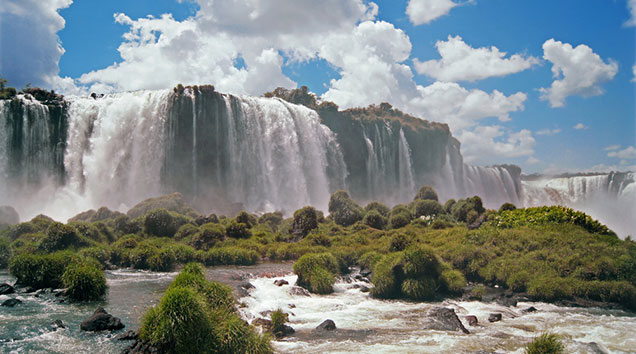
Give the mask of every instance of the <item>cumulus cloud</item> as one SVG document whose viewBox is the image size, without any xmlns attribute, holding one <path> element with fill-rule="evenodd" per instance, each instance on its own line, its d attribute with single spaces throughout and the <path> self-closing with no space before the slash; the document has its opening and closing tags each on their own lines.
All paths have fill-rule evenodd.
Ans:
<svg viewBox="0 0 636 354">
<path fill-rule="evenodd" d="M 0 4 L 0 32 L 2 36 L 0 43 L 0 72 L 7 79 L 10 85 L 20 88 L 28 84 L 55 88 L 66 87 L 70 90 L 75 90 L 72 79 L 58 77 L 59 69 L 58 64 L 64 50 L 56 33 L 65 27 L 65 20 L 59 15 L 58 10 L 71 6 L 72 0 L 52 0 L 48 1 L 30 0 L 3 0 Z"/>
<path fill-rule="evenodd" d="M 557 134 L 561 132 L 561 129 L 557 128 L 553 128 L 555 129 L 546 129 L 540 130 L 536 132 L 536 135 L 547 135 L 545 136 L 553 135 Z"/>
<path fill-rule="evenodd" d="M 627 160 L 628 159 L 636 159 L 636 149 L 634 146 L 630 146 L 622 150 L 608 152 L 607 156 L 609 157 L 613 157 Z"/>
<path fill-rule="evenodd" d="M 573 47 L 569 44 L 549 39 L 543 45 L 544 59 L 553 63 L 552 70 L 555 79 L 550 88 L 541 88 L 542 98 L 549 100 L 552 107 L 564 107 L 567 96 L 578 95 L 585 97 L 596 96 L 603 94 L 602 84 L 613 79 L 618 71 L 618 64 L 610 59 L 608 63 L 604 62 L 599 55 L 593 52 L 591 48 L 583 44 Z"/>
<path fill-rule="evenodd" d="M 415 26 L 423 24 L 427 24 L 438 18 L 447 14 L 455 7 L 459 5 L 459 4 L 451 0 L 409 0 L 406 10 L 406 14 L 408 15 L 410 20 Z"/>
<path fill-rule="evenodd" d="M 605 147 L 604 150 L 607 151 L 612 151 L 620 149 L 621 146 L 619 145 L 612 145 Z"/>
<path fill-rule="evenodd" d="M 636 82 L 636 64 L 632 67 L 632 71 L 634 76 L 631 81 L 634 82 Z"/>
<path fill-rule="evenodd" d="M 589 128 L 589 127 L 585 125 L 582 123 L 577 123 L 573 128 L 577 130 L 585 130 Z"/>
<path fill-rule="evenodd" d="M 414 66 L 417 72 L 434 78 L 441 81 L 474 81 L 492 77 L 504 76 L 525 70 L 538 63 L 539 59 L 532 57 L 525 57 L 516 53 L 506 59 L 506 52 L 502 52 L 494 46 L 490 47 L 474 48 L 465 43 L 460 36 L 449 36 L 447 41 L 436 41 L 436 47 L 441 57 L 441 60 L 432 60 L 421 62 L 415 59 Z"/>
<path fill-rule="evenodd" d="M 466 162 L 483 164 L 494 163 L 493 156 L 510 158 L 523 157 L 527 157 L 531 160 L 534 150 L 535 139 L 529 130 L 523 129 L 517 132 L 512 132 L 505 136 L 505 131 L 503 127 L 498 125 L 490 126 L 478 126 L 473 129 L 463 131 L 458 137 L 462 144 L 462 153 Z"/>
</svg>

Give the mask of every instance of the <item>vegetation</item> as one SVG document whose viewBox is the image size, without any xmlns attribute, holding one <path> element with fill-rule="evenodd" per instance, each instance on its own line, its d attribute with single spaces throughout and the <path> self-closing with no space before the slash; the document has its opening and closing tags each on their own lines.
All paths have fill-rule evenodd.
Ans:
<svg viewBox="0 0 636 354">
<path fill-rule="evenodd" d="M 159 206 L 135 217 L 105 210 L 81 214 L 65 225 L 43 216 L 0 230 L 0 266 L 7 264 L 22 285 L 36 287 L 62 287 L 62 277 L 68 265 L 86 259 L 101 268 L 115 266 L 169 272 L 180 264 L 198 262 L 207 266 L 228 265 L 252 265 L 263 259 L 275 261 L 297 260 L 294 270 L 298 276 L 298 284 L 315 293 L 330 293 L 336 277 L 356 265 L 373 271 L 374 294 L 379 297 L 422 299 L 460 294 L 467 280 L 527 293 L 533 300 L 552 301 L 583 299 L 616 303 L 628 309 L 636 310 L 636 244 L 630 239 L 621 241 L 607 228 L 583 213 L 562 207 L 518 208 L 503 205 L 499 211 L 485 210 L 479 196 L 442 203 L 422 197 L 433 193 L 424 187 L 412 203 L 388 207 L 375 201 L 361 208 L 343 190 L 332 194 L 329 205 L 330 214 L 326 217 L 311 207 L 302 208 L 286 219 L 281 212 L 263 214 L 259 217 L 243 211 L 234 217 L 190 215 L 190 208 L 166 197 L 168 208 L 153 200 L 153 206 Z M 407 263 L 415 269 L 428 269 L 423 273 L 419 271 L 406 272 Z M 428 268 L 418 265 L 429 258 Z M 177 207 L 189 214 L 176 213 Z M 477 218 L 481 221 L 470 226 Z"/>
<path fill-rule="evenodd" d="M 62 279 L 63 284 L 66 289 L 65 294 L 73 301 L 90 301 L 99 300 L 106 292 L 107 287 L 105 277 L 102 271 L 93 264 L 89 263 L 85 264 L 72 264 L 67 267 L 63 274 Z"/>
<path fill-rule="evenodd" d="M 565 347 L 557 335 L 549 333 L 543 333 L 526 346 L 524 353 L 527 354 L 560 354 L 565 353 Z"/>
<path fill-rule="evenodd" d="M 171 284 L 157 306 L 149 309 L 144 316 L 139 334 L 141 338 L 160 350 L 167 353 L 273 353 L 268 336 L 260 336 L 255 330 L 238 316 L 235 309 L 231 289 L 224 285 L 206 280 L 200 265 L 191 262 L 182 271 Z"/>
</svg>

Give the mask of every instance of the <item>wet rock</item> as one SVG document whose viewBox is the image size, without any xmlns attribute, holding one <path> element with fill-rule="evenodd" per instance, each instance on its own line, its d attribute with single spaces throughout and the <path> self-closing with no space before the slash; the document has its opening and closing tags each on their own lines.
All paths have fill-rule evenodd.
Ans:
<svg viewBox="0 0 636 354">
<path fill-rule="evenodd" d="M 249 290 L 255 288 L 249 281 L 247 281 L 240 283 L 237 287 L 237 289 L 239 297 L 245 297 L 249 296 Z"/>
<path fill-rule="evenodd" d="M 93 315 L 81 323 L 80 328 L 84 331 L 99 331 L 108 330 L 112 331 L 121 329 L 125 327 L 122 323 L 120 319 L 109 314 L 100 306 L 94 313 Z"/>
<path fill-rule="evenodd" d="M 493 322 L 497 322 L 502 320 L 502 314 L 500 313 L 490 313 L 488 319 L 488 321 L 492 323 Z"/>
<path fill-rule="evenodd" d="M 56 319 L 52 324 L 53 330 L 59 329 L 63 329 L 66 328 L 62 320 Z"/>
<path fill-rule="evenodd" d="M 371 290 L 367 287 L 363 285 L 361 287 L 360 285 L 360 290 L 361 292 L 366 293 L 370 291 Z"/>
<path fill-rule="evenodd" d="M 267 311 L 263 311 L 259 313 L 262 316 L 266 317 L 270 317 L 270 316 L 273 311 L 271 310 L 265 310 Z"/>
<path fill-rule="evenodd" d="M 294 309 L 292 308 L 296 308 L 296 305 L 292 304 L 288 304 L 289 308 Z"/>
<path fill-rule="evenodd" d="M 121 333 L 114 337 L 114 340 L 118 340 L 122 341 L 127 340 L 137 340 L 138 338 L 138 333 L 135 331 L 131 330 L 127 330 L 127 331 Z"/>
<path fill-rule="evenodd" d="M 295 286 L 290 289 L 290 295 L 301 296 L 311 296 L 309 292 L 305 289 L 301 287 Z"/>
<path fill-rule="evenodd" d="M 56 297 L 60 297 L 65 295 L 66 289 L 56 289 L 52 290 L 52 292 L 55 296 Z"/>
<path fill-rule="evenodd" d="M 15 291 L 14 287 L 8 284 L 4 283 L 2 284 L 0 284 L 0 295 L 6 295 L 15 293 Z"/>
<path fill-rule="evenodd" d="M 271 331 L 272 329 L 272 321 L 268 319 L 262 318 L 257 318 L 252 321 L 252 325 L 262 327 L 264 331 Z"/>
<path fill-rule="evenodd" d="M 360 275 L 361 275 L 366 278 L 370 278 L 371 274 L 372 274 L 371 270 L 364 268 L 366 269 L 361 269 L 360 271 Z"/>
<path fill-rule="evenodd" d="M 328 319 L 324 321 L 315 328 L 317 330 L 327 331 L 331 331 L 336 329 L 336 326 L 333 320 Z"/>
<path fill-rule="evenodd" d="M 477 326 L 478 324 L 478 320 L 476 316 L 472 315 L 466 315 L 465 318 L 470 326 Z"/>
<path fill-rule="evenodd" d="M 120 353 L 125 354 L 156 354 L 163 353 L 159 349 L 153 346 L 147 341 L 137 340 L 129 347 L 125 349 Z"/>
<path fill-rule="evenodd" d="M 290 283 L 284 279 L 279 279 L 274 281 L 274 284 L 280 287 L 284 285 L 288 285 Z"/>
<path fill-rule="evenodd" d="M 0 306 L 9 307 L 13 307 L 21 303 L 22 303 L 22 301 L 18 299 L 13 298 L 11 299 L 5 300 Z"/>
<path fill-rule="evenodd" d="M 452 308 L 438 307 L 433 307 L 427 314 L 427 320 L 424 326 L 428 329 L 438 330 L 445 331 L 461 331 L 467 334 L 471 333 L 464 327 L 464 326 Z"/>
<path fill-rule="evenodd" d="M 295 331 L 292 327 L 284 324 L 282 330 L 275 333 L 273 334 L 278 338 L 279 338 L 291 335 L 295 333 Z"/>
<path fill-rule="evenodd" d="M 523 310 L 522 309 L 522 313 L 530 313 L 535 312 L 538 310 L 533 306 L 531 306 L 527 308 Z"/>
<path fill-rule="evenodd" d="M 590 352 L 594 354 L 607 354 L 610 352 L 607 350 L 601 345 L 595 342 L 589 342 L 591 343 L 586 343 L 586 346 L 589 351 Z"/>
</svg>

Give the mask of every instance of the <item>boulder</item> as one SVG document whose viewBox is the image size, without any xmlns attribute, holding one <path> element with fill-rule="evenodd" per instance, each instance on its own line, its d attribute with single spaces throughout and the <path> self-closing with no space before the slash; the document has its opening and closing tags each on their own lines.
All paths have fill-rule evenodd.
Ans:
<svg viewBox="0 0 636 354">
<path fill-rule="evenodd" d="M 331 331 L 336 329 L 336 326 L 333 320 L 328 319 L 324 321 L 315 328 L 317 330 L 327 331 Z"/>
<path fill-rule="evenodd" d="M 502 314 L 500 313 L 490 313 L 488 319 L 488 321 L 492 323 L 493 322 L 497 322 L 502 320 Z"/>
<path fill-rule="evenodd" d="M 295 330 L 290 326 L 284 324 L 282 329 L 283 330 L 273 334 L 277 337 L 278 338 L 279 338 L 291 335 L 295 333 Z"/>
<path fill-rule="evenodd" d="M 295 286 L 293 286 L 290 290 L 290 295 L 301 296 L 311 296 L 309 292 L 305 289 L 301 287 Z"/>
<path fill-rule="evenodd" d="M 249 281 L 245 281 L 241 283 L 237 286 L 237 288 L 239 297 L 245 297 L 249 296 L 249 290 L 255 288 Z"/>
<path fill-rule="evenodd" d="M 99 331 L 108 330 L 112 331 L 121 329 L 125 327 L 122 323 L 120 319 L 109 314 L 100 306 L 94 313 L 93 315 L 81 323 L 80 328 L 84 331 Z"/>
<path fill-rule="evenodd" d="M 53 331 L 54 330 L 58 329 L 62 329 L 66 328 L 62 320 L 56 319 L 52 324 Z"/>
<path fill-rule="evenodd" d="M 477 326 L 478 324 L 478 320 L 476 316 L 472 315 L 466 315 L 465 318 L 470 326 Z"/>
<path fill-rule="evenodd" d="M 437 306 L 429 310 L 427 314 L 427 320 L 425 324 L 426 328 L 429 329 L 445 331 L 461 331 L 467 334 L 471 333 L 464 327 L 464 326 L 452 308 L 438 307 Z"/>
<path fill-rule="evenodd" d="M 9 307 L 13 307 L 21 303 L 22 303 L 22 301 L 18 299 L 13 298 L 11 299 L 5 300 L 0 306 Z"/>
<path fill-rule="evenodd" d="M 538 310 L 533 306 L 531 306 L 527 308 L 522 310 L 522 313 L 530 313 L 535 312 Z"/>
<path fill-rule="evenodd" d="M 290 283 L 284 279 L 279 279 L 274 281 L 274 284 L 280 287 L 284 285 L 288 285 Z"/>
<path fill-rule="evenodd" d="M 127 331 L 121 333 L 115 336 L 114 339 L 117 340 L 123 341 L 124 340 L 137 340 L 138 338 L 138 333 L 135 331 L 131 330 L 127 330 Z"/>
<path fill-rule="evenodd" d="M 13 207 L 9 206 L 0 206 L 0 225 L 5 225 L 9 226 L 19 224 L 20 220 L 19 219 L 19 215 L 15 209 Z"/>
<path fill-rule="evenodd" d="M 156 354 L 163 353 L 159 349 L 155 347 L 149 342 L 140 340 L 136 340 L 131 346 L 125 349 L 120 353 L 125 354 Z"/>
<path fill-rule="evenodd" d="M 14 287 L 8 284 L 4 283 L 2 284 L 0 284 L 0 295 L 6 295 L 15 293 L 15 291 Z"/>
</svg>

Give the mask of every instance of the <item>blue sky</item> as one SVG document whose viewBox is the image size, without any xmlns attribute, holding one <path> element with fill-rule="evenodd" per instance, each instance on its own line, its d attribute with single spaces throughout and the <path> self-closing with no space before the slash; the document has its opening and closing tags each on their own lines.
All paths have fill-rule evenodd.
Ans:
<svg viewBox="0 0 636 354">
<path fill-rule="evenodd" d="M 343 108 L 387 101 L 407 112 L 426 119 L 446 122 L 460 142 L 467 162 L 475 164 L 516 163 L 527 173 L 636 169 L 636 96 L 634 74 L 636 61 L 635 0 L 547 0 L 525 1 L 493 0 L 412 0 L 396 1 L 330 0 L 210 1 L 143 0 L 127 1 L 52 0 L 46 4 L 33 0 L 9 0 L 0 5 L 0 74 L 17 87 L 32 83 L 70 94 L 173 87 L 177 83 L 192 84 L 211 83 L 224 92 L 258 95 L 279 86 L 291 87 L 306 85 L 320 97 L 337 102 Z M 443 58 L 438 47 L 447 49 Z"/>
</svg>

